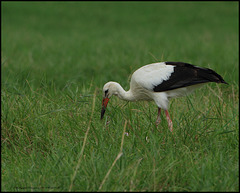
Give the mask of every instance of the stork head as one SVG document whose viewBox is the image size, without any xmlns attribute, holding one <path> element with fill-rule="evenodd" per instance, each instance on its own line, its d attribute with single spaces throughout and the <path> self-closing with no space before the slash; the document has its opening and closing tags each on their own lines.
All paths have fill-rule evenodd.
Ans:
<svg viewBox="0 0 240 193">
<path fill-rule="evenodd" d="M 101 115 L 101 119 L 103 119 L 104 114 L 108 103 L 111 96 L 113 95 L 117 95 L 118 91 L 117 86 L 118 88 L 118 83 L 114 82 L 109 82 L 105 84 L 103 88 L 103 93 L 102 106 Z"/>
</svg>

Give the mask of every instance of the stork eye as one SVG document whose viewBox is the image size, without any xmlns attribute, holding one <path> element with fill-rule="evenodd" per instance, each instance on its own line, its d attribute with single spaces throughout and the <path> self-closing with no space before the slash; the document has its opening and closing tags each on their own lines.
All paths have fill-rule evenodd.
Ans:
<svg viewBox="0 0 240 193">
<path fill-rule="evenodd" d="M 108 88 L 106 91 L 105 89 L 105 96 L 106 96 L 108 92 Z"/>
</svg>

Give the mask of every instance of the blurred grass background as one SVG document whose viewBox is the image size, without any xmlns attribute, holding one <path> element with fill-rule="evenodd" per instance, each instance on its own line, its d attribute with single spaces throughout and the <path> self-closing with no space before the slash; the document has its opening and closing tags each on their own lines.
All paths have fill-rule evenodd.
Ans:
<svg viewBox="0 0 240 193">
<path fill-rule="evenodd" d="M 110 191 L 237 191 L 239 187 L 238 180 L 238 147 L 239 37 L 239 2 L 185 2 L 1 2 L 1 40 L 1 76 L 2 175 L 2 191 L 60 191 L 69 190 L 72 179 L 92 112 L 94 112 L 81 164 L 74 181 L 72 191 L 97 191 L 119 151 L 124 123 L 128 121 L 126 129 L 130 134 L 124 141 L 124 154 L 117 162 L 101 190 Z M 155 104 L 141 103 L 126 103 L 115 98 L 111 99 L 105 122 L 110 119 L 112 124 L 106 126 L 99 120 L 101 104 L 102 86 L 110 80 L 119 82 L 125 89 L 129 89 L 129 79 L 132 72 L 143 65 L 159 61 L 180 61 L 211 68 L 221 75 L 230 86 L 210 84 L 186 99 L 175 99 L 170 105 L 170 113 L 174 122 L 175 138 L 170 134 L 164 117 L 161 129 L 153 127 L 157 111 Z M 96 106 L 91 102 L 96 98 Z"/>
<path fill-rule="evenodd" d="M 238 7 L 236 2 L 200 2 L 196 3 L 190 2 L 121 2 L 40 2 L 4 2 L 2 6 L 2 44 L 3 78 L 13 76 L 18 72 L 25 71 L 29 81 L 33 81 L 36 86 L 44 74 L 48 80 L 53 80 L 57 87 L 63 88 L 68 81 L 87 84 L 93 81 L 99 86 L 111 79 L 120 80 L 129 75 L 132 71 L 145 64 L 157 61 L 183 61 L 202 66 L 210 66 L 225 77 L 228 82 L 238 82 Z M 10 67 L 13 72 L 8 72 Z"/>
</svg>

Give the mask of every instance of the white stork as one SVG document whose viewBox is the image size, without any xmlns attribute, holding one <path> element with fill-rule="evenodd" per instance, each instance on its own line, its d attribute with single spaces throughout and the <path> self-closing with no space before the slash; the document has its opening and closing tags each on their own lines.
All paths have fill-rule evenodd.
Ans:
<svg viewBox="0 0 240 193">
<path fill-rule="evenodd" d="M 169 99 L 171 98 L 184 96 L 184 95 L 188 94 L 196 88 L 203 85 L 205 83 L 210 82 L 223 83 L 227 84 L 219 74 L 212 70 L 207 68 L 198 67 L 187 63 L 179 62 L 160 62 L 146 65 L 136 70 L 132 75 L 130 83 L 130 89 L 127 91 L 124 90 L 119 83 L 111 81 L 106 83 L 103 88 L 103 95 L 101 115 L 102 120 L 109 100 L 112 95 L 117 95 L 120 99 L 128 101 L 137 101 L 141 100 L 154 101 L 158 107 L 158 114 L 156 124 L 158 126 L 161 120 L 160 115 L 162 109 L 164 108 L 167 119 L 169 128 L 172 133 L 173 126 L 172 121 L 170 118 L 168 111 L 168 107 Z"/>
</svg>

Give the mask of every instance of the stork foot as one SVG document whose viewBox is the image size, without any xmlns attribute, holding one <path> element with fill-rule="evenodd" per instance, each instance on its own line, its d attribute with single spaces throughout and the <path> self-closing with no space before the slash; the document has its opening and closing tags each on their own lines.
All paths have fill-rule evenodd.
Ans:
<svg viewBox="0 0 240 193">
<path fill-rule="evenodd" d="M 167 110 L 165 110 L 167 120 L 168 124 L 168 127 L 171 132 L 173 131 L 173 124 L 171 119 Z"/>
<path fill-rule="evenodd" d="M 169 130 L 172 132 L 173 130 L 173 124 L 171 119 L 167 117 L 168 125 Z"/>
<path fill-rule="evenodd" d="M 157 128 L 158 126 L 161 122 L 161 118 L 159 117 L 158 117 L 155 123 L 156 125 Z"/>
</svg>

